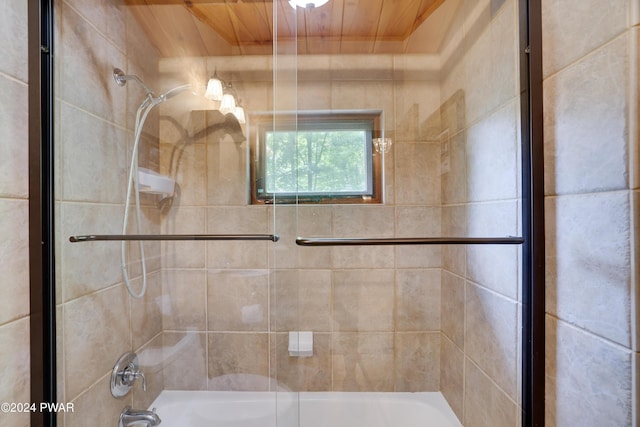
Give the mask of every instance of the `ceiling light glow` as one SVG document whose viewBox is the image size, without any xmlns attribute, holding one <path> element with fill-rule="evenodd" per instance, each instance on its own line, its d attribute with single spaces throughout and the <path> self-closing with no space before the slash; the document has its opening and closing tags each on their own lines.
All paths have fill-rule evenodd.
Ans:
<svg viewBox="0 0 640 427">
<path fill-rule="evenodd" d="M 327 3 L 330 0 L 289 0 L 289 3 L 291 7 L 295 9 L 296 7 L 305 8 L 310 8 L 319 7 Z"/>
</svg>

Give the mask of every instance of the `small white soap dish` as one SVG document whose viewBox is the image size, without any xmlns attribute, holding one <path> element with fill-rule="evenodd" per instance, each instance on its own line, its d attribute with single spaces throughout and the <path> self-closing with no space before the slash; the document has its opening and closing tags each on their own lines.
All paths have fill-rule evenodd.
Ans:
<svg viewBox="0 0 640 427">
<path fill-rule="evenodd" d="M 159 194 L 170 195 L 174 193 L 175 187 L 175 180 L 167 176 L 162 175 L 154 171 L 144 168 L 138 168 L 138 187 L 140 192 L 152 194 Z"/>
</svg>

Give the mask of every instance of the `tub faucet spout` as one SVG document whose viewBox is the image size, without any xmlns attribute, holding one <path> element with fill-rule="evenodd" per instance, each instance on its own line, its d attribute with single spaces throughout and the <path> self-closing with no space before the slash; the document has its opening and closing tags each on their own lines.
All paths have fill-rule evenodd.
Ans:
<svg viewBox="0 0 640 427">
<path fill-rule="evenodd" d="M 118 427 L 126 427 L 138 425 L 149 427 L 157 427 L 161 422 L 161 420 L 157 414 L 155 408 L 151 411 L 139 410 L 135 410 L 128 406 L 121 413 Z"/>
</svg>

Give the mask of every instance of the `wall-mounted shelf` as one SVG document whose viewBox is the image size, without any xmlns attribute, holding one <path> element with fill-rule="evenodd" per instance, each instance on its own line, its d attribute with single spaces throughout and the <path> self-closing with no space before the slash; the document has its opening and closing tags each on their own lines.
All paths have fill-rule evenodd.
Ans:
<svg viewBox="0 0 640 427">
<path fill-rule="evenodd" d="M 170 195 L 174 193 L 175 187 L 175 180 L 169 177 L 148 169 L 142 168 L 138 168 L 138 187 L 140 192 L 151 194 L 159 194 Z"/>
</svg>

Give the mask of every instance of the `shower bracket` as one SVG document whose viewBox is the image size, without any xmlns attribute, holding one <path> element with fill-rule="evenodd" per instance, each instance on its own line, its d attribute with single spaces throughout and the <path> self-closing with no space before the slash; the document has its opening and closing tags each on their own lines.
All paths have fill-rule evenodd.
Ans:
<svg viewBox="0 0 640 427">
<path fill-rule="evenodd" d="M 118 68 L 114 68 L 113 72 L 113 76 L 115 81 L 117 85 L 123 87 L 126 83 L 125 74 L 122 70 Z"/>
</svg>

